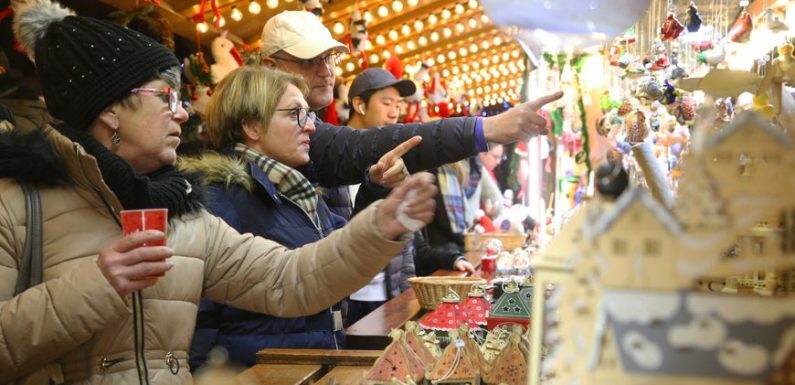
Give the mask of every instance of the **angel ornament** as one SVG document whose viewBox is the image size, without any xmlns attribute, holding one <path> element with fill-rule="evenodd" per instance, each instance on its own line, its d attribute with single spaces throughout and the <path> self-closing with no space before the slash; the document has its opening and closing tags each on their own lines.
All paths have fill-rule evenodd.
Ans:
<svg viewBox="0 0 795 385">
<path fill-rule="evenodd" d="M 772 97 L 772 113 L 775 114 L 781 113 L 783 84 L 791 84 L 795 85 L 795 55 L 792 54 L 795 48 L 792 44 L 784 44 L 778 47 L 778 57 L 772 60 L 758 89 L 754 98 L 754 109 L 762 111 L 769 110 L 770 106 L 766 104 L 769 92 Z"/>
</svg>

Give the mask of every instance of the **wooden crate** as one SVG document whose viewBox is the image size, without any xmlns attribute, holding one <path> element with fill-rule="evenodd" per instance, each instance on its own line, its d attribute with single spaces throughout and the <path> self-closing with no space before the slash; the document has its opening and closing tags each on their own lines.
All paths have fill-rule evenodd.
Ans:
<svg viewBox="0 0 795 385">
<path fill-rule="evenodd" d="M 481 234 L 475 233 L 466 233 L 464 241 L 466 251 L 484 251 L 484 241 L 495 238 L 501 241 L 503 245 L 503 250 L 510 251 L 524 247 L 526 243 L 527 236 L 522 234 L 512 233 L 485 233 Z"/>
</svg>

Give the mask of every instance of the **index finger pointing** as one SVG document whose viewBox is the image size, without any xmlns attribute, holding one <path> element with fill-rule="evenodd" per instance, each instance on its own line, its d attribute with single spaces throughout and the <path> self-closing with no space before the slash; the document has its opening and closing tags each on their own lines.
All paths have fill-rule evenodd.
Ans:
<svg viewBox="0 0 795 385">
<path fill-rule="evenodd" d="M 531 110 L 535 111 L 539 109 L 545 105 L 556 100 L 560 99 L 563 95 L 563 91 L 558 91 L 558 92 L 540 97 L 527 103 L 530 106 Z"/>
<path fill-rule="evenodd" d="M 407 140 L 397 146 L 388 153 L 397 157 L 401 157 L 413 148 L 417 146 L 422 140 L 422 136 L 413 136 Z"/>
</svg>

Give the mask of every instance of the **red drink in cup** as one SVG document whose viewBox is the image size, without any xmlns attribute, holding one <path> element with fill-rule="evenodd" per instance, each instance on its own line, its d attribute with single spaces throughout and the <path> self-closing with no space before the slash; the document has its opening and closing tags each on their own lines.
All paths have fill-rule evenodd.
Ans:
<svg viewBox="0 0 795 385">
<path fill-rule="evenodd" d="M 494 273 L 496 270 L 496 263 L 497 257 L 495 256 L 484 256 L 481 260 L 481 271 L 487 273 Z"/>
<path fill-rule="evenodd" d="M 157 230 L 165 234 L 167 230 L 167 209 L 142 209 L 138 210 L 125 210 L 121 211 L 121 218 L 123 233 L 124 236 L 137 232 L 148 230 Z M 150 242 L 145 243 L 144 246 L 166 246 L 165 236 L 162 241 Z"/>
</svg>

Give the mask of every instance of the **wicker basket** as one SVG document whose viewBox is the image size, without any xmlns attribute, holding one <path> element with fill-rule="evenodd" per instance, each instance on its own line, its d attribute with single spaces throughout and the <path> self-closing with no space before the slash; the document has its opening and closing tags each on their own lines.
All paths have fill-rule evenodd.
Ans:
<svg viewBox="0 0 795 385">
<path fill-rule="evenodd" d="M 526 242 L 526 235 L 514 233 L 485 233 L 481 234 L 477 233 L 466 233 L 464 239 L 464 243 L 466 251 L 484 251 L 483 246 L 484 241 L 493 238 L 500 240 L 503 245 L 503 250 L 508 251 L 512 251 L 518 248 L 524 247 Z"/>
<path fill-rule="evenodd" d="M 434 309 L 441 303 L 443 298 L 448 292 L 448 288 L 452 288 L 459 296 L 463 300 L 467 297 L 472 285 L 477 284 L 485 284 L 486 280 L 475 277 L 462 277 L 440 276 L 427 276 L 423 277 L 414 277 L 407 279 L 413 289 L 421 307 L 425 309 Z"/>
</svg>

